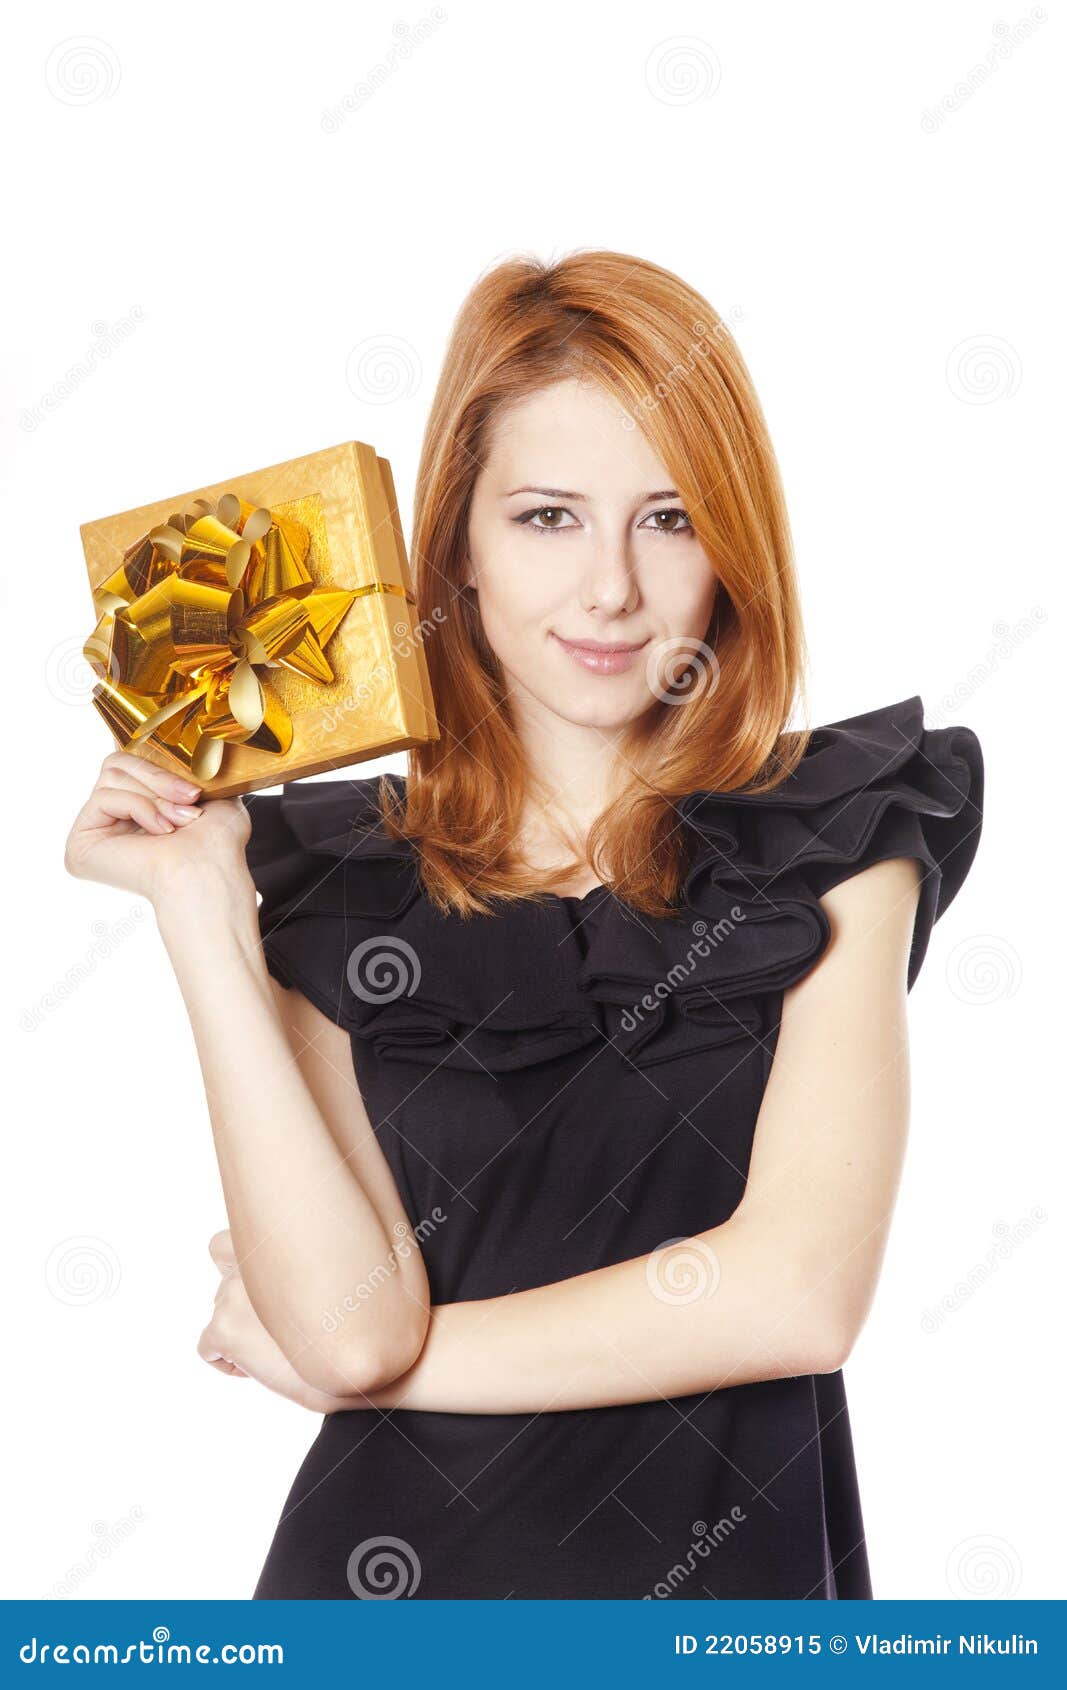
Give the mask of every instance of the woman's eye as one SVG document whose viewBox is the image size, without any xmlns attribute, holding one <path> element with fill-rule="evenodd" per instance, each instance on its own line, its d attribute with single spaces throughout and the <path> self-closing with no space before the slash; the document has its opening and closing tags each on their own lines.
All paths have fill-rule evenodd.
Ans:
<svg viewBox="0 0 1067 1690">
<path fill-rule="evenodd" d="M 678 533 L 692 531 L 692 525 L 687 513 L 683 509 L 677 508 L 667 508 L 650 513 L 646 522 L 650 522 L 653 528 L 660 532 L 667 533 Z M 641 523 L 642 528 L 646 523 Z M 677 523 L 674 519 L 680 519 Z"/>
<path fill-rule="evenodd" d="M 545 506 L 530 510 L 512 520 L 539 532 L 562 531 L 566 528 L 580 526 L 566 508 Z M 652 528 L 656 531 L 667 534 L 692 532 L 692 525 L 687 513 L 682 508 L 672 507 L 652 512 L 639 526 Z"/>
<path fill-rule="evenodd" d="M 557 531 L 566 526 L 577 525 L 572 522 L 564 523 L 557 519 L 571 516 L 569 512 L 561 507 L 540 507 L 522 514 L 516 520 L 539 531 Z M 549 519 L 535 522 L 534 518 Z"/>
</svg>

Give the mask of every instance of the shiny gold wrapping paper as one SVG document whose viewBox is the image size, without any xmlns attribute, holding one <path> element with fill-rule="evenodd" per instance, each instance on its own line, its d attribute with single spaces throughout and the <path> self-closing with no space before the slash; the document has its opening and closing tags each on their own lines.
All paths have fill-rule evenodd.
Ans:
<svg viewBox="0 0 1067 1690">
<path fill-rule="evenodd" d="M 204 796 L 232 796 L 340 768 L 439 737 L 390 466 L 367 444 L 352 442 L 82 525 L 81 535 L 98 624 L 85 646 L 99 677 L 93 701 L 120 746 L 173 772 L 189 776 L 194 735 L 183 727 L 182 697 L 202 694 L 223 751 L 218 772 L 201 779 Z M 150 593 L 135 594 L 154 578 L 153 564 L 179 572 L 164 553 L 169 544 L 173 555 L 192 556 L 190 598 L 180 633 L 187 644 L 168 665 L 155 661 L 151 643 L 135 663 L 125 622 L 123 608 L 171 653 L 169 607 L 166 634 L 161 634 Z M 250 536 L 268 519 L 276 523 L 263 544 L 306 534 L 309 542 L 303 564 L 282 540 L 269 552 L 253 542 L 239 600 L 231 593 L 250 548 L 238 552 L 230 545 L 251 518 Z M 297 621 L 317 626 L 294 652 L 286 633 Z M 239 630 L 243 663 L 225 647 L 227 602 L 230 628 Z M 201 652 L 214 652 L 214 673 L 197 665 Z M 249 717 L 249 689 L 260 694 L 260 708 Z M 264 720 L 252 745 L 247 723 Z M 134 546 L 155 532 L 158 548 Z M 219 528 L 217 514 L 231 515 L 232 529 Z M 154 737 L 132 737 L 159 722 Z M 261 663 L 278 646 L 284 656 Z M 177 515 L 185 536 L 170 526 Z"/>
</svg>

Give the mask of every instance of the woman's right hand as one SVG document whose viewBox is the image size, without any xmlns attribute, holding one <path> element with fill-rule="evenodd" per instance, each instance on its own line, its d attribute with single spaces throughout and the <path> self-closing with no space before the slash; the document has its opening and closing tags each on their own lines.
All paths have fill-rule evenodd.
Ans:
<svg viewBox="0 0 1067 1690">
<path fill-rule="evenodd" d="M 229 1229 L 212 1236 L 208 1250 L 221 1275 L 210 1322 L 201 1333 L 197 1348 L 200 1356 L 216 1369 L 234 1377 L 250 1377 L 274 1392 L 316 1413 L 325 1414 L 368 1403 L 330 1397 L 305 1381 L 264 1327 L 251 1304 L 234 1250 Z"/>
<path fill-rule="evenodd" d="M 193 802 L 202 789 L 131 753 L 115 750 L 104 758 L 96 784 L 74 822 L 65 846 L 64 866 L 74 877 L 97 881 L 147 897 L 157 906 L 164 895 L 212 874 L 239 895 L 255 894 L 244 850 L 251 833 L 251 817 L 239 798 L 213 798 L 201 805 Z"/>
</svg>

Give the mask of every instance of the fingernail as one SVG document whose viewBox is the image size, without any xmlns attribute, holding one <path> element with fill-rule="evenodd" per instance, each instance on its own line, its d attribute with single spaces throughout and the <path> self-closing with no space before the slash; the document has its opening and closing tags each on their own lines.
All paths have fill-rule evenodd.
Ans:
<svg viewBox="0 0 1067 1690">
<path fill-rule="evenodd" d="M 195 797 L 200 791 L 200 787 L 192 783 L 176 778 L 173 783 L 173 789 L 177 792 Z"/>
<path fill-rule="evenodd" d="M 201 810 L 197 807 L 178 804 L 174 803 L 169 806 L 174 814 L 187 819 L 195 818 L 201 814 Z"/>
</svg>

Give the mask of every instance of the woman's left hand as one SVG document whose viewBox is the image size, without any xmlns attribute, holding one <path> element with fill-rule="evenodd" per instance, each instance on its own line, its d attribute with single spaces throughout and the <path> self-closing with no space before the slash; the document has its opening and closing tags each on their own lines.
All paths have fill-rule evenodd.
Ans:
<svg viewBox="0 0 1067 1690">
<path fill-rule="evenodd" d="M 305 1382 L 260 1321 L 250 1301 L 235 1256 L 229 1230 L 213 1235 L 208 1248 L 221 1276 L 211 1319 L 201 1335 L 197 1346 L 200 1356 L 216 1369 L 235 1377 L 252 1377 L 267 1388 L 320 1415 L 353 1406 L 348 1400 L 332 1397 Z"/>
</svg>

